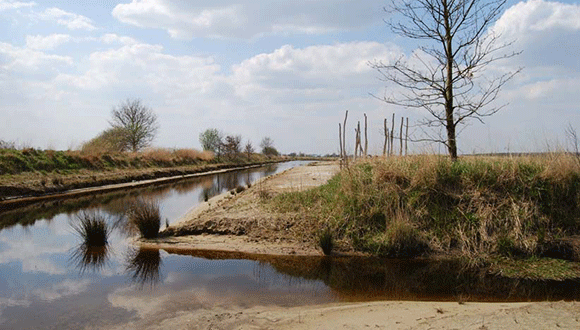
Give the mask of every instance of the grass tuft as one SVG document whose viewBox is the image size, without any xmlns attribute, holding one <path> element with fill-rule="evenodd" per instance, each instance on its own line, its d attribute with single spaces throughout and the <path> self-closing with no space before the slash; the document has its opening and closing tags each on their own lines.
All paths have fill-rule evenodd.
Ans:
<svg viewBox="0 0 580 330">
<path fill-rule="evenodd" d="M 99 214 L 91 212 L 83 212 L 76 216 L 76 221 L 71 224 L 73 229 L 83 240 L 84 245 L 94 247 L 99 247 L 106 246 L 108 242 L 108 238 L 110 231 L 106 221 L 105 217 Z"/>
<path fill-rule="evenodd" d="M 142 237 L 148 239 L 157 238 L 158 236 L 161 225 L 160 208 L 158 202 L 141 199 L 137 199 L 131 206 L 128 212 L 128 217 L 129 223 L 137 229 Z"/>
</svg>

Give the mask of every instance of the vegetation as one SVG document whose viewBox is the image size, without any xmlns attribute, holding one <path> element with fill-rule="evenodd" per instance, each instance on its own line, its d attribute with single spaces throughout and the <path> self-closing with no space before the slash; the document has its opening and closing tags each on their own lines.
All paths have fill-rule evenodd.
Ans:
<svg viewBox="0 0 580 330">
<path fill-rule="evenodd" d="M 151 149 L 136 153 L 111 153 L 103 151 L 103 149 L 87 151 L 66 151 L 40 150 L 29 148 L 21 150 L 13 149 L 0 149 L 0 174 L 16 174 L 24 172 L 30 172 L 41 171 L 45 173 L 59 171 L 71 171 L 84 169 L 93 170 L 103 170 L 117 168 L 125 169 L 136 168 L 169 167 L 187 165 L 193 165 L 214 160 L 211 152 L 202 152 L 192 149 Z"/>
<path fill-rule="evenodd" d="M 274 146 L 274 141 L 269 137 L 264 137 L 261 142 L 260 146 L 262 149 L 262 154 L 263 154 L 267 156 L 277 156 L 280 154 Z"/>
<path fill-rule="evenodd" d="M 96 213 L 88 212 L 83 212 L 76 216 L 76 221 L 71 224 L 74 231 L 83 239 L 83 243 L 85 246 L 98 247 L 106 246 L 108 242 L 108 238 L 110 231 L 109 227 L 107 225 L 105 217 Z"/>
<path fill-rule="evenodd" d="M 120 153 L 128 150 L 126 140 L 127 142 L 127 132 L 125 129 L 118 127 L 114 127 L 108 129 L 104 131 L 96 137 L 87 142 L 82 145 L 81 149 L 83 153 L 95 153 L 99 154 L 108 153 Z"/>
<path fill-rule="evenodd" d="M 156 134 L 158 129 L 157 117 L 153 111 L 142 103 L 139 99 L 128 99 L 116 107 L 112 109 L 112 119 L 110 123 L 113 129 L 123 132 L 121 141 L 124 146 L 134 152 L 136 152 L 150 145 Z"/>
<path fill-rule="evenodd" d="M 580 249 L 572 236 L 577 235 L 580 229 L 580 165 L 573 156 L 564 153 L 531 157 L 465 157 L 455 162 L 445 157 L 431 156 L 392 157 L 362 161 L 342 171 L 325 185 L 309 191 L 280 194 L 271 200 L 271 206 L 281 212 L 296 212 L 306 217 L 305 221 L 319 222 L 316 228 L 329 228 L 340 246 L 383 256 L 410 257 L 430 253 L 468 257 L 471 262 L 485 261 L 494 256 L 504 256 L 514 258 L 527 258 L 535 256 L 547 256 L 580 260 Z"/>
<path fill-rule="evenodd" d="M 500 37 L 491 28 L 496 20 L 501 14 L 505 0 L 463 0 L 451 1 L 429 0 L 393 0 L 385 10 L 396 15 L 394 20 L 387 22 L 393 32 L 403 37 L 420 41 L 419 50 L 407 59 L 401 58 L 391 63 L 374 62 L 372 66 L 382 74 L 381 79 L 405 90 L 394 90 L 392 95 L 387 95 L 382 99 L 387 103 L 405 107 L 426 110 L 429 116 L 421 123 L 427 127 L 439 129 L 435 134 L 430 134 L 424 139 L 445 144 L 452 159 L 457 159 L 457 126 L 463 124 L 470 118 L 481 121 L 483 117 L 496 113 L 501 107 L 491 106 L 500 90 L 517 72 L 507 72 L 495 77 L 485 74 L 488 66 L 493 62 L 519 54 L 507 52 L 508 43 L 498 43 Z"/>
<path fill-rule="evenodd" d="M 218 129 L 214 128 L 209 128 L 200 134 L 199 139 L 200 142 L 204 151 L 210 151 L 219 156 L 221 148 L 223 141 L 223 134 Z"/>
<path fill-rule="evenodd" d="M 143 238 L 149 239 L 158 237 L 159 232 L 161 225 L 161 221 L 159 205 L 157 202 L 139 199 L 132 204 L 128 213 L 128 217 L 129 223 L 137 229 Z"/>
</svg>

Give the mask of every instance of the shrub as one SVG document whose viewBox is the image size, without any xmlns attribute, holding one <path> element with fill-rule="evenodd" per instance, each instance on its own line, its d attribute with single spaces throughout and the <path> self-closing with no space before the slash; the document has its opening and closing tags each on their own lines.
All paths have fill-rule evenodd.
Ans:
<svg viewBox="0 0 580 330">
<path fill-rule="evenodd" d="M 131 206 L 128 212 L 128 217 L 129 223 L 137 229 L 143 238 L 149 239 L 158 237 L 161 224 L 160 209 L 158 202 L 148 201 L 141 199 L 137 199 Z"/>
</svg>

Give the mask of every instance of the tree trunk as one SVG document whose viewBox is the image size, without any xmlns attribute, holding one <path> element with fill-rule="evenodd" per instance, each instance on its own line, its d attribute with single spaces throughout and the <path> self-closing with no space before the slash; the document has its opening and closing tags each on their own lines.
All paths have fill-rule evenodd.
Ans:
<svg viewBox="0 0 580 330">
<path fill-rule="evenodd" d="M 450 23 L 449 5 L 447 4 L 447 0 L 443 0 L 445 33 L 445 49 L 447 61 L 446 74 L 445 97 L 445 105 L 446 121 L 445 126 L 447 131 L 448 149 L 449 154 L 454 161 L 457 160 L 457 154 L 456 137 L 454 117 L 453 92 L 453 64 L 452 33 Z"/>
</svg>

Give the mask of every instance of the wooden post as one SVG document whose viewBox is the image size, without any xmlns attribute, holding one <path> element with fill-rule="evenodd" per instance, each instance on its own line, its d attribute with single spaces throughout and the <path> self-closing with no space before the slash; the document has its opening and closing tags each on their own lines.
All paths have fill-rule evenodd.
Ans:
<svg viewBox="0 0 580 330">
<path fill-rule="evenodd" d="M 394 152 L 394 138 L 395 130 L 394 132 L 395 119 L 395 115 L 393 112 L 392 119 L 392 128 L 390 134 L 390 154 L 392 155 Z"/>
<path fill-rule="evenodd" d="M 343 151 L 342 136 L 342 132 L 341 123 L 338 124 L 339 130 L 339 140 L 340 158 L 340 165 L 341 169 L 343 167 L 344 157 Z"/>
<path fill-rule="evenodd" d="M 346 130 L 346 126 L 348 114 L 348 110 L 346 110 L 345 114 L 344 123 L 342 128 L 343 130 L 343 135 L 342 139 L 343 147 L 342 147 L 344 154 L 345 166 L 349 167 L 348 166 L 348 155 L 346 147 L 346 133 L 345 135 Z"/>
<path fill-rule="evenodd" d="M 402 156 L 403 152 L 403 133 L 404 119 L 405 118 L 401 117 L 400 134 L 400 156 Z"/>
<path fill-rule="evenodd" d="M 408 116 L 406 119 L 406 125 L 405 142 L 405 156 L 409 155 L 408 154 L 408 137 L 409 121 Z"/>
<path fill-rule="evenodd" d="M 368 143 L 367 126 L 367 117 L 366 113 L 364 113 L 365 123 L 364 130 L 365 128 L 365 141 L 364 152 L 364 156 L 367 157 L 368 153 Z"/>
<path fill-rule="evenodd" d="M 384 137 L 385 135 L 383 150 L 383 156 L 385 156 L 386 155 L 388 139 L 387 118 L 384 118 Z"/>
</svg>

